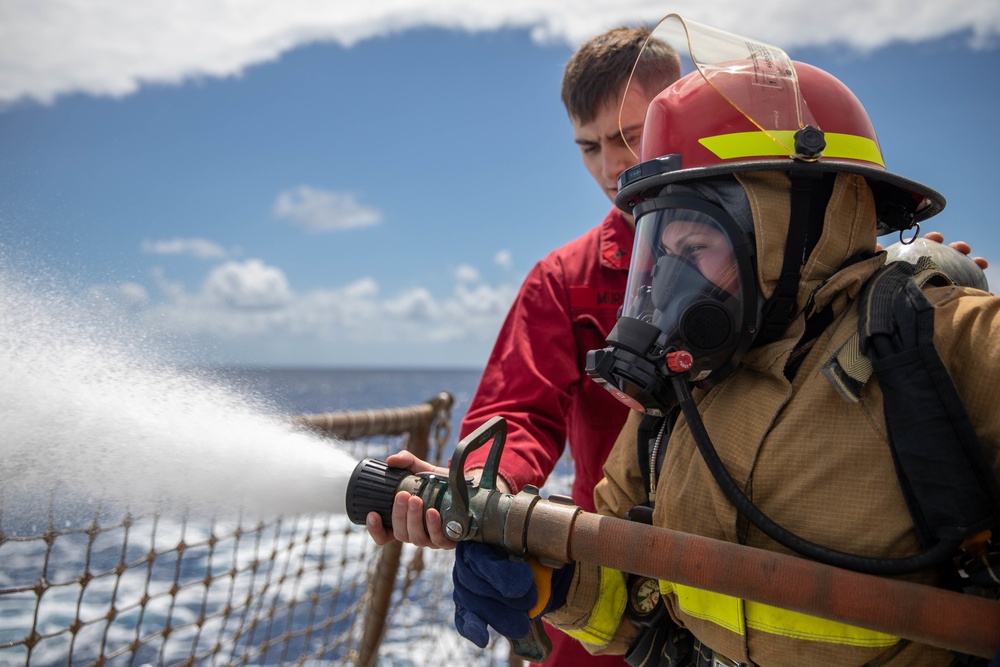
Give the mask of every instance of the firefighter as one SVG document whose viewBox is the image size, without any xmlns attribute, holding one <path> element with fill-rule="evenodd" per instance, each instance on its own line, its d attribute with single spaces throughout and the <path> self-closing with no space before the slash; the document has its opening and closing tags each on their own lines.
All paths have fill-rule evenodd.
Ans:
<svg viewBox="0 0 1000 667">
<path fill-rule="evenodd" d="M 623 312 L 604 349 L 591 354 L 588 371 L 633 410 L 605 466 L 605 476 L 594 492 L 599 513 L 647 520 L 658 526 L 937 586 L 966 586 L 952 564 L 965 537 L 933 546 L 910 510 L 914 500 L 897 475 L 895 424 L 884 405 L 907 406 L 918 430 L 934 433 L 952 426 L 936 416 L 920 423 L 926 403 L 883 394 L 883 375 L 849 381 L 839 353 L 859 332 L 859 296 L 886 261 L 877 248 L 878 235 L 912 229 L 944 208 L 944 197 L 929 188 L 887 171 L 873 127 L 863 106 L 847 87 L 823 70 L 791 60 L 778 48 L 712 31 L 710 45 L 733 44 L 747 50 L 741 57 L 703 58 L 690 23 L 686 25 L 697 69 L 653 99 L 642 134 L 641 163 L 621 175 L 617 205 L 635 216 L 637 230 Z M 488 624 L 515 637 L 539 614 L 596 653 L 626 654 L 631 665 L 951 665 L 962 659 L 943 649 L 685 586 L 577 563 L 555 571 L 508 562 L 482 544 L 462 542 L 455 557 L 457 625 L 466 636 L 481 639 Z M 1000 412 L 994 407 L 1000 380 L 1000 299 L 980 290 L 941 282 L 919 290 L 930 305 L 925 329 L 961 401 L 974 439 L 967 465 L 976 475 L 977 490 L 944 486 L 937 496 L 981 496 L 986 510 L 969 522 L 978 530 L 997 520 L 996 476 L 1000 466 Z"/>
</svg>

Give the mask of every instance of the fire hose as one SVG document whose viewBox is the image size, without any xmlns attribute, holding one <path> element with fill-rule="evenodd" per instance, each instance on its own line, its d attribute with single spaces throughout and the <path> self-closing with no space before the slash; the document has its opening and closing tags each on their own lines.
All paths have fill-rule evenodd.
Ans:
<svg viewBox="0 0 1000 667">
<path fill-rule="evenodd" d="M 499 463 L 506 436 L 506 420 L 496 416 L 458 443 L 447 476 L 391 468 L 377 459 L 364 459 L 357 465 L 347 488 L 347 510 L 351 521 L 362 526 L 369 511 L 379 512 L 384 526 L 390 526 L 392 501 L 397 492 L 406 490 L 440 512 L 447 535 L 455 540 L 475 540 L 502 550 L 514 561 L 532 556 L 553 567 L 576 561 L 698 588 L 851 625 L 966 654 L 992 658 L 1000 644 L 1000 602 L 925 585 L 855 572 L 792 556 L 583 511 L 565 496 L 540 497 L 538 489 L 529 485 L 516 494 L 503 493 L 496 488 Z M 526 639 L 511 638 L 515 653 L 527 659 L 541 662 L 552 646 L 537 620 Z M 492 442 L 478 486 L 465 477 L 464 464 L 469 453 Z"/>
</svg>

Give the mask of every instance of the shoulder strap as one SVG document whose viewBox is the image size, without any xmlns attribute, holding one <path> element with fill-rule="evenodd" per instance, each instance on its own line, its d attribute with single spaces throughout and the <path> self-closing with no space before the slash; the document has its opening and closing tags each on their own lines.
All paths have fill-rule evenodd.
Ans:
<svg viewBox="0 0 1000 667">
<path fill-rule="evenodd" d="M 822 372 L 847 402 L 859 402 L 862 388 L 873 373 L 871 360 L 861 348 L 861 335 L 860 330 L 852 336 L 823 367 Z M 952 284 L 952 280 L 927 257 L 921 257 L 916 265 L 911 266 L 913 272 L 912 276 L 917 285 L 922 288 L 929 285 L 943 285 Z M 886 265 L 867 282 L 861 294 L 872 291 L 877 279 L 883 289 L 890 283 L 882 282 L 880 276 L 897 264 L 906 264 L 906 262 L 894 262 Z M 907 271 L 904 267 L 892 271 Z"/>
</svg>

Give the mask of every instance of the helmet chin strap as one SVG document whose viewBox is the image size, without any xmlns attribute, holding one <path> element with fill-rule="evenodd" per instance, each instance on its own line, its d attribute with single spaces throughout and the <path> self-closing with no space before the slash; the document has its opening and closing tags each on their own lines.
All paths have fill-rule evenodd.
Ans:
<svg viewBox="0 0 1000 667">
<path fill-rule="evenodd" d="M 891 575 L 911 573 L 935 567 L 951 557 L 960 544 L 961 539 L 942 539 L 929 548 L 913 556 L 889 559 L 867 557 L 843 552 L 819 545 L 792 533 L 778 524 L 761 511 L 743 492 L 728 472 L 712 442 L 691 396 L 687 381 L 682 375 L 673 375 L 670 379 L 684 417 L 701 455 L 717 483 L 730 502 L 756 527 L 776 542 L 804 556 L 834 566 L 875 575 Z"/>
<path fill-rule="evenodd" d="M 789 172 L 790 182 L 790 211 L 788 229 L 781 273 L 775 289 L 763 306 L 761 332 L 755 341 L 755 345 L 767 344 L 780 338 L 799 310 L 796 300 L 803 266 L 818 241 L 822 231 L 826 208 L 832 193 L 835 175 L 802 165 L 794 168 Z"/>
</svg>

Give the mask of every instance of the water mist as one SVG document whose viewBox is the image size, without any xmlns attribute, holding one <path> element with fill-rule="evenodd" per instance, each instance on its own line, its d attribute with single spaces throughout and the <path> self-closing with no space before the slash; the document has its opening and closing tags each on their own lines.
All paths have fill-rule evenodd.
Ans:
<svg viewBox="0 0 1000 667">
<path fill-rule="evenodd" d="M 294 428 L 262 400 L 157 360 L 155 350 L 143 349 L 142 337 L 97 319 L 56 289 L 13 274 L 0 259 L 0 510 L 7 518 L 47 512 L 51 502 L 59 510 L 71 511 L 80 500 L 110 502 L 136 512 L 178 510 L 209 514 L 239 513 L 266 516 L 297 513 L 343 512 L 346 486 L 356 461 L 330 441 Z"/>
</svg>

